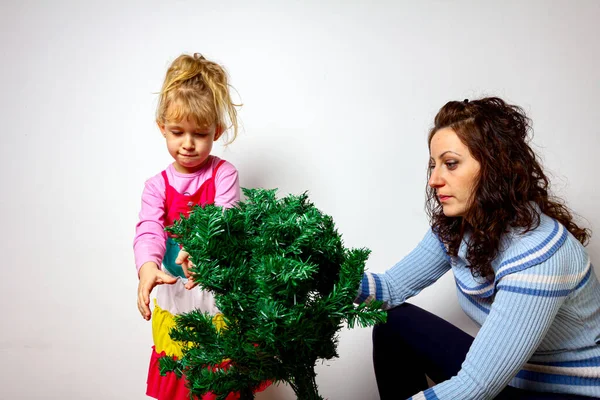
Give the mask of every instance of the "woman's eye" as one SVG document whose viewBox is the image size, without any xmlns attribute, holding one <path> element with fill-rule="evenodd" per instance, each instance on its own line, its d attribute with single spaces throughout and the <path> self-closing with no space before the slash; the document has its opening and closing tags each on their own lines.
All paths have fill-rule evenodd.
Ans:
<svg viewBox="0 0 600 400">
<path fill-rule="evenodd" d="M 458 162 L 454 161 L 450 161 L 452 162 L 446 162 L 446 165 L 449 170 L 452 170 L 456 168 L 458 164 Z"/>
</svg>

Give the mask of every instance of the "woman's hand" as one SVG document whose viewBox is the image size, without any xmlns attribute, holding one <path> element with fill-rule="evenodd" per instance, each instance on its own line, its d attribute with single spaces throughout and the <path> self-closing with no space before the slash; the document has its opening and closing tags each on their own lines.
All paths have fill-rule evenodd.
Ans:
<svg viewBox="0 0 600 400">
<path fill-rule="evenodd" d="M 151 316 L 151 313 L 149 305 L 150 301 L 150 293 L 155 286 L 162 284 L 171 284 L 176 283 L 177 279 L 165 273 L 164 271 L 160 270 L 157 264 L 153 262 L 147 262 L 142 265 L 139 271 L 138 297 L 137 301 L 138 309 L 145 320 L 150 320 Z"/>
<path fill-rule="evenodd" d="M 189 269 L 194 266 L 194 265 L 189 258 L 189 254 L 185 250 L 181 249 L 175 261 L 179 265 L 182 267 L 184 274 L 189 281 L 185 284 L 185 288 L 189 290 L 197 286 L 197 282 L 193 281 L 193 274 L 190 273 Z"/>
</svg>

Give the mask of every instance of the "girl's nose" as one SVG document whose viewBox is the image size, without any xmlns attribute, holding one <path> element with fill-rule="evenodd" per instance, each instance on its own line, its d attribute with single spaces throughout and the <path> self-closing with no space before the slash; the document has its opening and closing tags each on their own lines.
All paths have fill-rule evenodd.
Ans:
<svg viewBox="0 0 600 400">
<path fill-rule="evenodd" d="M 184 148 L 189 149 L 193 149 L 194 147 L 194 142 L 192 136 L 188 134 L 186 134 L 184 139 L 183 146 Z"/>
</svg>

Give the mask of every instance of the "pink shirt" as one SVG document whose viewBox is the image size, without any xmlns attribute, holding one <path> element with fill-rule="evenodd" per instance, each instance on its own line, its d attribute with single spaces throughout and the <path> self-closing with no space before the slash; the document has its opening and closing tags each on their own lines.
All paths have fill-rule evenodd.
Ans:
<svg viewBox="0 0 600 400">
<path fill-rule="evenodd" d="M 151 261 L 160 266 L 166 250 L 166 235 L 164 223 L 166 192 L 165 180 L 159 173 L 146 181 L 142 197 L 142 204 L 134 240 L 134 253 L 137 273 L 144 263 Z M 215 206 L 231 207 L 240 200 L 240 189 L 237 169 L 230 163 L 225 161 L 218 170 L 215 177 Z M 166 172 L 170 185 L 180 193 L 195 193 L 205 181 L 211 177 L 214 168 L 221 158 L 211 155 L 209 160 L 202 169 L 192 174 L 186 174 L 177 172 L 172 164 L 167 167 Z"/>
</svg>

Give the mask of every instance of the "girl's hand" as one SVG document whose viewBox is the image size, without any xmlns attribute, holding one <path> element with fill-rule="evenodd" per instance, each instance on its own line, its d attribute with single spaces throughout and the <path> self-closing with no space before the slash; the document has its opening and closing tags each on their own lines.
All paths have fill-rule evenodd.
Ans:
<svg viewBox="0 0 600 400">
<path fill-rule="evenodd" d="M 182 249 L 179 253 L 177 258 L 176 258 L 175 262 L 181 266 L 188 281 L 185 285 L 185 288 L 189 290 L 197 286 L 197 282 L 194 281 L 192 275 L 188 269 L 195 265 L 189 260 L 189 253 Z"/>
<path fill-rule="evenodd" d="M 149 305 L 150 303 L 150 293 L 154 287 L 160 284 L 172 284 L 176 282 L 176 278 L 173 277 L 160 270 L 157 264 L 153 262 L 148 262 L 143 264 L 139 271 L 138 297 L 137 301 L 138 309 L 145 320 L 150 320 L 151 314 Z"/>
</svg>

